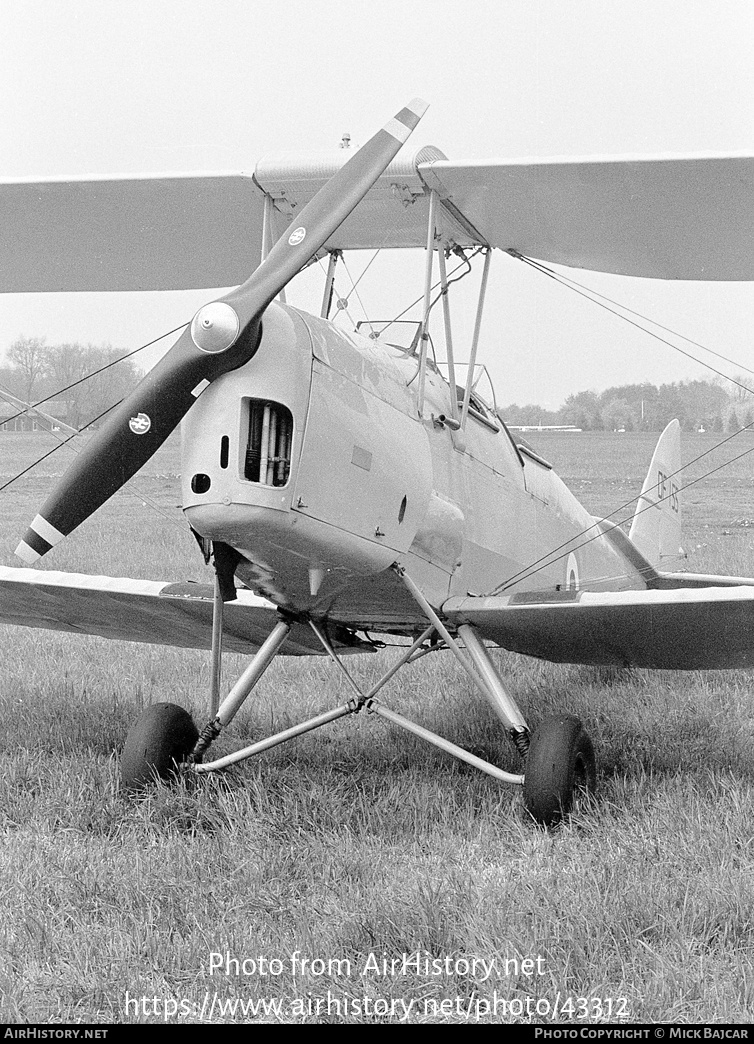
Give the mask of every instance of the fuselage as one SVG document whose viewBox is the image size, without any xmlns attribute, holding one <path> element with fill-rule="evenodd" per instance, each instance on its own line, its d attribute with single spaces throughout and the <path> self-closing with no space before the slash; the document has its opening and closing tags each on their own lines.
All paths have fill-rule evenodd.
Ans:
<svg viewBox="0 0 754 1044">
<path fill-rule="evenodd" d="M 348 333 L 328 321 L 276 303 L 265 312 L 261 345 L 250 363 L 216 380 L 201 395 L 184 422 L 183 503 L 188 521 L 201 536 L 232 545 L 243 557 L 235 573 L 247 587 L 292 611 L 326 617 L 356 629 L 409 634 L 422 622 L 422 615 L 390 567 L 399 560 L 436 608 L 452 595 L 486 594 L 504 584 L 511 590 L 553 590 L 577 586 L 614 590 L 645 586 L 640 574 L 612 540 L 598 534 L 593 519 L 539 455 L 518 446 L 493 411 L 473 394 L 464 430 L 456 430 L 443 419 L 452 416 L 450 385 L 433 365 L 427 365 L 422 416 L 418 410 L 419 357 L 384 341 Z"/>
</svg>

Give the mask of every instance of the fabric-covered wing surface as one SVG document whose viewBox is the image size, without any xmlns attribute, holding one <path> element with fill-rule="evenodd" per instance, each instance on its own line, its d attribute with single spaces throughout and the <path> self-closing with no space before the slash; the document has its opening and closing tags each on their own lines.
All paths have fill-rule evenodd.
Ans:
<svg viewBox="0 0 754 1044">
<path fill-rule="evenodd" d="M 106 638 L 191 648 L 209 649 L 211 645 L 213 595 L 212 586 L 189 583 L 170 583 L 27 569 L 0 567 L 0 623 L 96 635 Z M 273 604 L 246 591 L 239 591 L 237 601 L 226 603 L 224 610 L 224 650 L 252 654 L 266 638 L 278 620 L 277 610 Z M 295 623 L 282 651 L 286 655 L 324 654 L 311 628 Z M 334 646 L 342 652 L 349 651 L 336 636 L 331 636 Z M 353 646 L 356 651 L 370 650 L 368 645 L 354 641 Z"/>
<path fill-rule="evenodd" d="M 539 160 L 494 160 L 458 163 L 443 159 L 419 166 L 427 185 L 437 189 L 442 199 L 453 204 L 492 246 L 567 266 L 641 277 L 690 280 L 754 280 L 754 156 L 699 156 L 693 157 Z"/>
<path fill-rule="evenodd" d="M 4 292 L 173 290 L 230 286 L 242 282 L 260 261 L 264 197 L 248 174 L 210 174 L 202 175 L 59 179 L 44 181 L 0 182 L 0 214 L 3 220 L 0 241 L 0 290 Z"/>
<path fill-rule="evenodd" d="M 440 196 L 437 220 L 441 240 L 467 246 L 486 244 L 568 266 L 631 275 L 669 279 L 736 280 L 754 278 L 754 156 L 541 160 L 448 161 L 433 146 L 401 153 L 327 243 L 329 249 L 424 247 L 430 188 Z M 0 181 L 0 292 L 173 290 L 229 287 L 241 283 L 257 265 L 261 256 L 266 192 L 273 202 L 270 233 L 275 241 L 322 184 L 348 159 L 348 149 L 336 155 L 294 155 L 259 161 L 252 174 L 228 173 Z"/>
<path fill-rule="evenodd" d="M 230 287 L 242 283 L 259 264 L 262 251 L 266 192 L 272 201 L 269 230 L 272 243 L 282 235 L 291 221 L 353 154 L 345 149 L 317 156 L 297 155 L 261 160 L 252 174 L 228 173 L 0 180 L 0 292 L 147 291 Z M 327 249 L 422 247 L 426 242 L 429 195 L 417 170 L 417 163 L 443 154 L 427 146 L 417 151 L 402 151 L 354 211 L 327 241 Z M 470 246 L 478 239 L 449 213 L 442 210 L 438 222 L 442 236 Z"/>
<path fill-rule="evenodd" d="M 683 670 L 698 669 L 742 668 L 754 666 L 754 579 L 751 586 L 694 588 L 600 593 L 568 591 L 512 594 L 507 596 L 450 598 L 442 610 L 452 624 L 469 623 L 477 626 L 484 637 L 509 650 L 557 662 Z"/>
</svg>

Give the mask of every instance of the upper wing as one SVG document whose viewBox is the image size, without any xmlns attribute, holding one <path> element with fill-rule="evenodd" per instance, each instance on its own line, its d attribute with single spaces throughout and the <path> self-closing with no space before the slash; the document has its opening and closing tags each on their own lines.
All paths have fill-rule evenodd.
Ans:
<svg viewBox="0 0 754 1044">
<path fill-rule="evenodd" d="M 434 161 L 419 168 L 424 179 L 495 247 L 567 266 L 634 276 L 691 280 L 751 280 L 754 276 L 754 156 L 737 156 L 468 162 Z"/>
<path fill-rule="evenodd" d="M 282 234 L 293 218 L 354 153 L 343 148 L 334 154 L 272 158 L 258 162 L 253 174 L 227 173 L 0 181 L 0 292 L 171 290 L 226 287 L 242 283 L 259 264 L 263 242 L 266 195 L 272 202 L 268 246 Z M 418 172 L 419 163 L 442 156 L 438 149 L 426 148 L 417 151 L 403 150 L 352 213 L 326 242 L 327 249 L 414 247 L 426 244 L 429 195 Z M 445 210 L 439 223 L 442 236 L 468 245 L 476 240 Z"/>
<path fill-rule="evenodd" d="M 242 282 L 259 263 L 263 216 L 263 194 L 248 174 L 209 174 L 205 175 L 51 179 L 0 182 L 0 210 L 2 230 L 0 237 L 0 288 L 5 292 L 169 290 L 229 286 Z"/>
<path fill-rule="evenodd" d="M 443 607 L 444 613 L 453 624 L 469 623 L 477 626 L 482 635 L 509 650 L 557 662 L 669 669 L 703 669 L 754 667 L 754 578 L 748 586 L 710 587 L 601 593 L 569 591 L 520 593 L 506 596 L 450 598 Z"/>
<path fill-rule="evenodd" d="M 191 648 L 211 648 L 213 591 L 211 586 L 191 583 L 170 583 L 17 568 L 0 567 L 0 622 L 25 626 L 97 635 L 107 638 Z M 268 636 L 279 619 L 275 605 L 246 591 L 239 591 L 237 600 L 223 606 L 224 650 L 253 654 Z M 281 652 L 288 655 L 324 654 L 324 650 L 311 629 L 302 624 L 295 624 Z M 340 635 L 330 635 L 333 646 L 341 652 L 371 650 L 369 644 Z"/>
<path fill-rule="evenodd" d="M 353 212 L 327 241 L 327 249 L 423 247 L 426 243 L 430 188 L 440 197 L 437 220 L 440 239 L 465 246 L 487 244 L 563 265 L 630 275 L 675 279 L 731 280 L 754 279 L 754 156 L 561 160 L 495 160 L 453 163 L 431 146 L 412 152 L 403 150 Z M 272 202 L 270 238 L 279 238 L 295 215 L 349 157 L 349 149 L 322 157 L 291 156 L 262 160 L 251 173 L 0 181 L 0 292 L 169 290 L 233 286 L 242 282 L 257 265 L 261 255 L 266 195 Z"/>
</svg>

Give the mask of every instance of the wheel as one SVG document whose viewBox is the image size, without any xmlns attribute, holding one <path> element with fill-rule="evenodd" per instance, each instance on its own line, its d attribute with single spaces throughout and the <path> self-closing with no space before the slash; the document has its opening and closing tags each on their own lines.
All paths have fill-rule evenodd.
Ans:
<svg viewBox="0 0 754 1044">
<path fill-rule="evenodd" d="M 580 790 L 586 792 L 594 790 L 596 782 L 596 766 L 593 746 L 579 719 L 567 714 L 545 720 L 534 733 L 527 756 L 524 784 L 524 805 L 535 821 L 546 826 L 554 825 L 571 810 L 575 793 Z"/>
<path fill-rule="evenodd" d="M 157 778 L 167 780 L 175 776 L 178 766 L 191 752 L 198 738 L 198 731 L 191 717 L 182 707 L 169 703 L 158 703 L 148 707 L 129 731 L 121 759 L 121 783 L 124 791 L 141 791 Z"/>
</svg>

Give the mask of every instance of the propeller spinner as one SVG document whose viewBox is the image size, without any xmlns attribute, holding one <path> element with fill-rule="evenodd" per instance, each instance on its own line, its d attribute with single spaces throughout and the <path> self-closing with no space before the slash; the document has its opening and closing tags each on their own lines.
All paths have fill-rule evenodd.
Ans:
<svg viewBox="0 0 754 1044">
<path fill-rule="evenodd" d="M 382 174 L 420 120 L 428 105 L 416 98 L 374 135 L 330 180 L 302 210 L 292 231 L 281 237 L 249 279 L 221 299 L 203 306 L 171 349 L 97 431 L 35 517 L 15 552 L 23 561 L 32 564 L 75 529 L 117 491 L 146 463 L 181 421 L 197 397 L 210 382 L 250 361 L 258 348 L 264 310 L 339 227 Z"/>
</svg>

